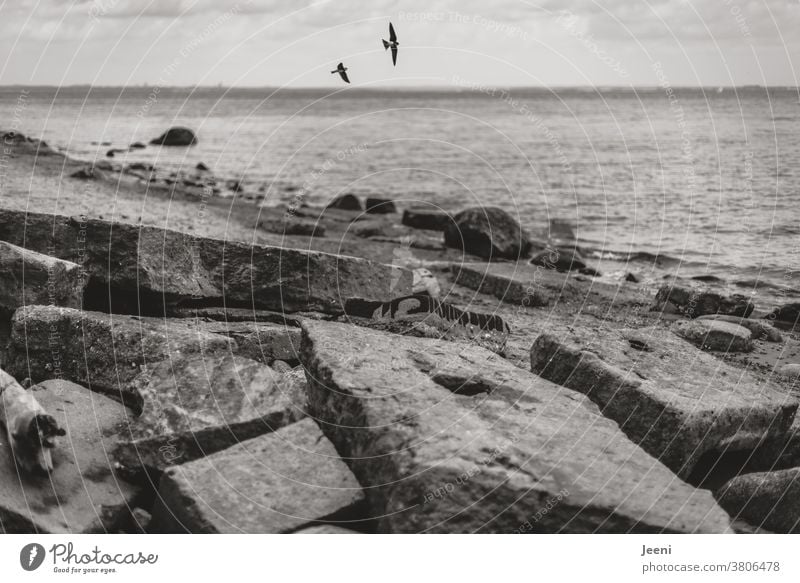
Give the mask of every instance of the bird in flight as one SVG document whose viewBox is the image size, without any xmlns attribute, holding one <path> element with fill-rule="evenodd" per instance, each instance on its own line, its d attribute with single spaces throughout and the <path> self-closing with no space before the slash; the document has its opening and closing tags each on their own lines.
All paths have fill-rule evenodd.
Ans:
<svg viewBox="0 0 800 583">
<path fill-rule="evenodd" d="M 336 74 L 337 72 L 346 83 L 350 83 L 349 79 L 346 72 L 348 69 L 340 62 L 336 70 L 331 71 L 331 74 Z"/>
<path fill-rule="evenodd" d="M 390 21 L 389 26 L 389 33 L 390 41 L 382 40 L 385 50 L 391 48 L 392 54 L 393 65 L 396 66 L 397 57 L 398 51 L 398 47 L 399 43 L 393 26 Z"/>
</svg>

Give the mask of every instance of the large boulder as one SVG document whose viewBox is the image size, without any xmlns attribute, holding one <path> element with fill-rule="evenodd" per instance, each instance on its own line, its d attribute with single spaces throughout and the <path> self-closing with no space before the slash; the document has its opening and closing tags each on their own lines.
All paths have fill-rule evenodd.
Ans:
<svg viewBox="0 0 800 583">
<path fill-rule="evenodd" d="M 766 317 L 770 320 L 784 327 L 795 327 L 800 319 L 800 303 L 788 303 L 774 310 Z"/>
<path fill-rule="evenodd" d="M 715 496 L 723 508 L 733 517 L 741 519 L 754 526 L 778 533 L 800 533 L 800 467 L 777 471 L 752 473 L 735 477 L 716 492 Z"/>
<path fill-rule="evenodd" d="M 29 389 L 36 399 L 67 432 L 53 451 L 54 470 L 48 478 L 19 474 L 4 432 L 0 444 L 0 533 L 102 533 L 116 529 L 134 502 L 137 492 L 135 488 L 114 474 L 113 464 L 107 456 L 115 435 L 123 429 L 131 413 L 121 404 L 68 381 L 50 380 Z"/>
<path fill-rule="evenodd" d="M 755 348 L 751 338 L 753 333 L 747 328 L 736 323 L 716 320 L 699 320 L 679 321 L 673 324 L 672 329 L 677 335 L 705 350 L 730 353 L 737 352 L 750 352 Z"/>
<path fill-rule="evenodd" d="M 714 291 L 671 284 L 665 284 L 659 288 L 651 310 L 656 311 L 681 314 L 691 318 L 709 314 L 719 314 L 748 318 L 755 307 L 746 296 L 739 294 L 734 294 L 726 296 Z"/>
<path fill-rule="evenodd" d="M 305 394 L 296 392 L 296 387 L 282 383 L 280 375 L 267 366 L 245 358 L 230 356 L 211 356 L 191 355 L 185 357 L 179 356 L 151 367 L 136 378 L 135 384 L 143 404 L 141 414 L 129 424 L 114 452 L 114 459 L 129 472 L 138 474 L 140 468 L 156 473 L 176 464 L 182 464 L 230 447 L 241 441 L 277 430 L 304 417 Z"/>
<path fill-rule="evenodd" d="M 13 310 L 21 306 L 39 304 L 51 304 L 74 308 L 80 308 L 84 283 L 83 275 L 79 265 L 0 241 L 0 299 L 0 309 Z"/>
<path fill-rule="evenodd" d="M 550 332 L 539 335 L 530 350 L 532 371 L 551 381 L 587 395 L 598 405 L 606 416 L 615 421 L 632 440 L 683 478 L 699 484 L 706 480 L 707 462 L 729 451 L 753 451 L 766 439 L 778 439 L 788 433 L 798 405 L 797 401 L 773 384 L 762 382 L 749 372 L 740 370 L 682 340 L 667 330 L 658 327 L 635 330 L 613 330 L 577 319 L 568 325 L 550 327 Z"/>
<path fill-rule="evenodd" d="M 446 246 L 464 251 L 467 253 L 488 259 L 517 259 L 528 254 L 531 244 L 528 235 L 510 214 L 498 207 L 472 207 L 464 210 L 456 214 L 451 222 L 446 225 L 444 232 L 444 241 Z"/>
<path fill-rule="evenodd" d="M 360 486 L 332 445 L 312 420 L 307 419 L 265 436 L 245 441 L 224 451 L 170 469 L 161 477 L 158 500 L 154 509 L 150 530 L 158 532 L 227 533 L 291 533 L 322 522 L 347 525 L 363 516 L 363 494 Z"/>
<path fill-rule="evenodd" d="M 397 213 L 397 209 L 393 200 L 384 198 L 371 197 L 367 197 L 365 204 L 366 212 L 372 214 L 388 214 Z"/>
<path fill-rule="evenodd" d="M 522 528 L 531 532 L 726 532 L 729 520 L 708 492 L 697 490 L 677 479 L 667 468 L 626 439 L 615 423 L 603 417 L 589 400 L 527 372 L 485 349 L 436 340 L 396 336 L 344 324 L 304 321 L 302 355 L 309 382 L 310 411 L 364 487 L 379 532 L 515 532 Z"/>
<path fill-rule="evenodd" d="M 713 320 L 735 324 L 746 328 L 750 331 L 752 340 L 760 339 L 764 339 L 770 342 L 783 342 L 783 338 L 780 332 L 771 325 L 762 320 L 745 318 L 718 314 L 698 316 L 697 320 Z"/>
<path fill-rule="evenodd" d="M 148 142 L 152 145 L 173 146 L 189 146 L 197 143 L 197 139 L 193 131 L 184 127 L 172 127 L 158 137 Z"/>
<path fill-rule="evenodd" d="M 353 257 L 198 237 L 170 230 L 90 219 L 4 210 L 0 212 L 0 239 L 31 250 L 47 253 L 82 265 L 90 278 L 83 305 L 93 309 L 150 315 L 163 314 L 165 306 L 188 304 L 243 306 L 281 311 L 319 311 L 329 313 L 341 313 L 344 298 L 356 296 L 385 301 L 411 291 L 413 274 L 408 270 Z"/>
<path fill-rule="evenodd" d="M 143 403 L 133 380 L 147 367 L 162 361 L 190 354 L 208 354 L 231 351 L 234 344 L 230 338 L 190 327 L 185 321 L 115 315 L 49 306 L 29 306 L 19 309 L 14 315 L 8 352 L 7 372 L 18 378 L 30 378 L 34 382 L 55 378 L 63 378 L 105 393 L 140 409 Z"/>
</svg>

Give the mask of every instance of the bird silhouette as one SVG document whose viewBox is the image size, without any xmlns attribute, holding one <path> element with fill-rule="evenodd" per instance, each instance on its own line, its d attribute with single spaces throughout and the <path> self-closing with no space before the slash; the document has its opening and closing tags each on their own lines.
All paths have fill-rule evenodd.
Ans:
<svg viewBox="0 0 800 583">
<path fill-rule="evenodd" d="M 338 65 L 337 69 L 333 71 L 331 71 L 331 74 L 336 74 L 337 72 L 346 83 L 350 83 L 349 79 L 346 72 L 348 69 L 340 62 Z"/>
<path fill-rule="evenodd" d="M 385 50 L 391 48 L 392 54 L 393 65 L 396 66 L 397 57 L 398 51 L 398 47 L 399 43 L 394 29 L 392 24 L 390 21 L 389 26 L 389 31 L 390 41 L 382 40 Z"/>
</svg>

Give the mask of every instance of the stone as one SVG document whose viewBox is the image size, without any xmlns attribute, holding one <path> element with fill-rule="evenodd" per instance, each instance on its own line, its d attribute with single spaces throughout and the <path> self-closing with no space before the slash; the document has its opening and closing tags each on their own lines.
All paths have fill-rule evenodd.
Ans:
<svg viewBox="0 0 800 583">
<path fill-rule="evenodd" d="M 28 306 L 17 310 L 13 317 L 7 369 L 9 373 L 18 378 L 30 377 L 34 383 L 55 377 L 72 381 L 126 402 L 136 409 L 141 409 L 141 400 L 133 381 L 145 368 L 156 363 L 188 354 L 209 354 L 232 351 L 233 342 L 227 337 L 191 328 L 185 321 L 107 314 L 50 306 Z"/>
<path fill-rule="evenodd" d="M 604 418 L 586 397 L 564 390 L 481 348 L 434 340 L 396 336 L 335 322 L 303 322 L 303 360 L 309 383 L 309 406 L 312 414 L 365 489 L 378 532 L 515 532 L 529 522 L 531 532 L 725 532 L 729 528 L 727 516 L 714 502 L 709 492 L 697 490 L 675 478 L 671 471 L 626 439 L 614 422 Z M 560 502 L 554 506 L 549 502 L 560 496 Z"/>
<path fill-rule="evenodd" d="M 800 317 L 800 303 L 789 303 L 773 310 L 766 318 L 785 327 L 792 327 L 796 326 Z"/>
<path fill-rule="evenodd" d="M 301 333 L 299 328 L 276 324 L 262 324 L 251 325 L 253 331 L 236 340 L 238 345 L 237 354 L 271 365 L 276 360 L 285 361 L 293 365 L 299 363 Z"/>
<path fill-rule="evenodd" d="M 129 423 L 113 453 L 114 458 L 124 469 L 127 475 L 140 475 L 142 470 L 156 476 L 170 466 L 181 464 L 215 453 L 238 443 L 281 428 L 304 418 L 305 391 L 282 382 L 282 376 L 267 366 L 245 358 L 228 355 L 214 357 L 191 355 L 168 360 L 153 366 L 137 377 L 135 383 L 143 404 L 141 414 Z"/>
<path fill-rule="evenodd" d="M 363 208 L 358 197 L 352 194 L 344 194 L 334 199 L 326 208 L 351 211 L 363 211 Z"/>
<path fill-rule="evenodd" d="M 130 143 L 129 148 L 130 150 L 145 149 L 146 147 L 145 143 L 139 142 L 135 142 L 131 144 Z"/>
<path fill-rule="evenodd" d="M 295 534 L 360 534 L 359 532 L 333 525 L 325 524 L 308 527 L 294 533 Z"/>
<path fill-rule="evenodd" d="M 714 494 L 718 502 L 731 516 L 744 520 L 749 524 L 776 533 L 800 533 L 800 468 L 791 468 L 779 471 L 751 473 L 735 477 Z"/>
<path fill-rule="evenodd" d="M 95 174 L 94 168 L 90 167 L 86 167 L 72 173 L 70 175 L 71 178 L 75 178 L 81 180 L 93 180 L 97 178 Z"/>
<path fill-rule="evenodd" d="M 725 452 L 754 450 L 763 440 L 782 437 L 788 432 L 797 408 L 796 400 L 783 392 L 774 383 L 761 381 L 751 373 L 734 367 L 709 354 L 702 352 L 665 329 L 656 327 L 633 330 L 616 330 L 589 324 L 577 318 L 566 327 L 554 324 L 548 333 L 539 334 L 530 350 L 531 370 L 546 379 L 586 395 L 599 406 L 604 415 L 617 422 L 629 438 L 684 479 L 700 484 L 706 477 L 702 461 Z"/>
<path fill-rule="evenodd" d="M 35 252 L 4 242 L 0 241 L 0 271 L 4 275 L 0 279 L 0 309 L 12 311 L 24 305 L 49 304 L 75 308 L 80 308 L 84 282 L 83 276 L 79 265 Z"/>
<path fill-rule="evenodd" d="M 322 223 L 295 218 L 285 220 L 272 220 L 266 219 L 259 222 L 258 227 L 269 232 L 280 234 L 302 236 L 325 237 L 326 228 Z"/>
<path fill-rule="evenodd" d="M 138 494 L 136 488 L 115 475 L 107 454 L 115 433 L 124 427 L 130 412 L 121 404 L 68 381 L 50 380 L 29 389 L 44 408 L 55 417 L 60 426 L 66 428 L 67 434 L 53 452 L 54 469 L 48 478 L 24 474 L 18 475 L 9 446 L 5 438 L 0 441 L 0 533 L 103 533 L 115 529 Z"/>
<path fill-rule="evenodd" d="M 402 218 L 402 224 L 411 228 L 438 231 L 444 231 L 448 224 L 453 221 L 452 215 L 446 211 L 423 208 L 424 209 L 412 209 L 404 210 Z"/>
<path fill-rule="evenodd" d="M 586 265 L 579 253 L 575 249 L 565 248 L 551 248 L 537 254 L 531 259 L 530 263 L 536 265 L 561 272 L 566 272 L 586 269 Z"/>
<path fill-rule="evenodd" d="M 172 127 L 158 137 L 153 139 L 149 142 L 151 145 L 174 146 L 187 146 L 194 145 L 198 142 L 196 136 L 192 130 L 184 127 Z"/>
<path fill-rule="evenodd" d="M 750 331 L 752 340 L 763 338 L 770 342 L 783 342 L 783 338 L 779 331 L 769 324 L 760 320 L 717 314 L 706 315 L 700 316 L 696 320 L 714 320 L 732 323 L 746 328 Z"/>
<path fill-rule="evenodd" d="M 385 301 L 395 296 L 410 293 L 413 279 L 410 270 L 353 257 L 334 255 L 327 253 L 204 238 L 164 229 L 92 219 L 74 219 L 64 216 L 0 210 L 0 239 L 25 248 L 50 254 L 82 265 L 89 277 L 83 306 L 93 309 L 145 315 L 164 315 L 165 306 L 195 304 L 272 309 L 283 312 L 302 311 L 341 313 L 343 298 L 356 296 Z"/>
<path fill-rule="evenodd" d="M 363 326 L 392 333 L 425 338 L 440 338 L 452 341 L 463 341 L 481 346 L 503 356 L 510 331 L 509 327 L 499 316 L 466 311 L 426 295 L 413 295 L 397 298 L 391 302 L 372 302 L 354 298 L 348 301 L 345 306 L 346 315 L 342 320 Z"/>
<path fill-rule="evenodd" d="M 427 268 L 417 268 L 412 270 L 413 276 L 412 294 L 426 294 L 434 298 L 439 298 L 441 291 L 440 285 L 436 277 Z"/>
<path fill-rule="evenodd" d="M 372 214 L 390 214 L 397 213 L 397 209 L 394 202 L 390 199 L 371 197 L 366 198 L 365 208 L 366 212 Z"/>
<path fill-rule="evenodd" d="M 156 532 L 226 533 L 291 533 L 322 522 L 346 524 L 361 517 L 364 497 L 361 487 L 329 441 L 310 418 L 273 433 L 246 441 L 216 454 L 169 469 L 162 477 L 150 529 Z"/>
<path fill-rule="evenodd" d="M 625 277 L 625 281 L 627 282 L 634 283 L 639 283 L 640 281 L 639 277 L 635 274 L 630 272 L 628 272 Z"/>
<path fill-rule="evenodd" d="M 779 373 L 785 376 L 795 379 L 800 379 L 800 364 L 791 363 L 783 365 L 779 368 Z"/>
<path fill-rule="evenodd" d="M 210 171 L 209 167 L 202 162 L 198 162 L 196 166 L 195 165 L 196 170 L 201 171 Z"/>
<path fill-rule="evenodd" d="M 673 324 L 672 329 L 677 335 L 701 348 L 706 350 L 730 353 L 737 352 L 750 352 L 755 348 L 751 339 L 752 334 L 749 329 L 734 323 L 717 320 L 693 320 L 689 321 L 678 321 Z"/>
<path fill-rule="evenodd" d="M 670 284 L 665 284 L 658 290 L 651 311 L 671 312 L 681 314 L 693 319 L 702 315 L 719 313 L 725 315 L 737 316 L 745 318 L 749 317 L 754 307 L 747 297 L 740 294 L 725 296 L 713 291 L 679 286 Z"/>
<path fill-rule="evenodd" d="M 528 235 L 511 215 L 497 207 L 472 207 L 457 213 L 446 226 L 444 232 L 444 245 L 487 259 L 515 259 L 528 255 L 531 245 Z"/>
</svg>

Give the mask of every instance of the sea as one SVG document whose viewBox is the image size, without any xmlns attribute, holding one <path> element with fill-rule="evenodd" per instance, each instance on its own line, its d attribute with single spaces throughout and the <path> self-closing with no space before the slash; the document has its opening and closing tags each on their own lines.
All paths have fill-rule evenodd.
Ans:
<svg viewBox="0 0 800 583">
<path fill-rule="evenodd" d="M 115 154 L 115 162 L 145 162 L 177 172 L 190 172 L 201 161 L 220 177 L 240 181 L 244 192 L 259 193 L 258 204 L 324 204 L 344 193 L 395 199 L 399 207 L 431 207 L 453 211 L 472 205 L 495 205 L 513 214 L 531 233 L 546 234 L 551 221 L 570 224 L 583 251 L 591 258 L 623 262 L 629 271 L 637 260 L 658 264 L 667 273 L 717 280 L 743 294 L 769 293 L 784 299 L 800 296 L 800 102 L 798 88 L 733 87 L 693 88 L 504 88 L 465 84 L 442 89 L 296 89 L 32 87 L 0 87 L 0 129 L 14 128 L 74 157 L 89 161 L 105 159 L 108 150 L 150 140 L 171 126 L 186 126 L 197 132 L 198 144 L 184 148 L 151 147 Z"/>
</svg>

